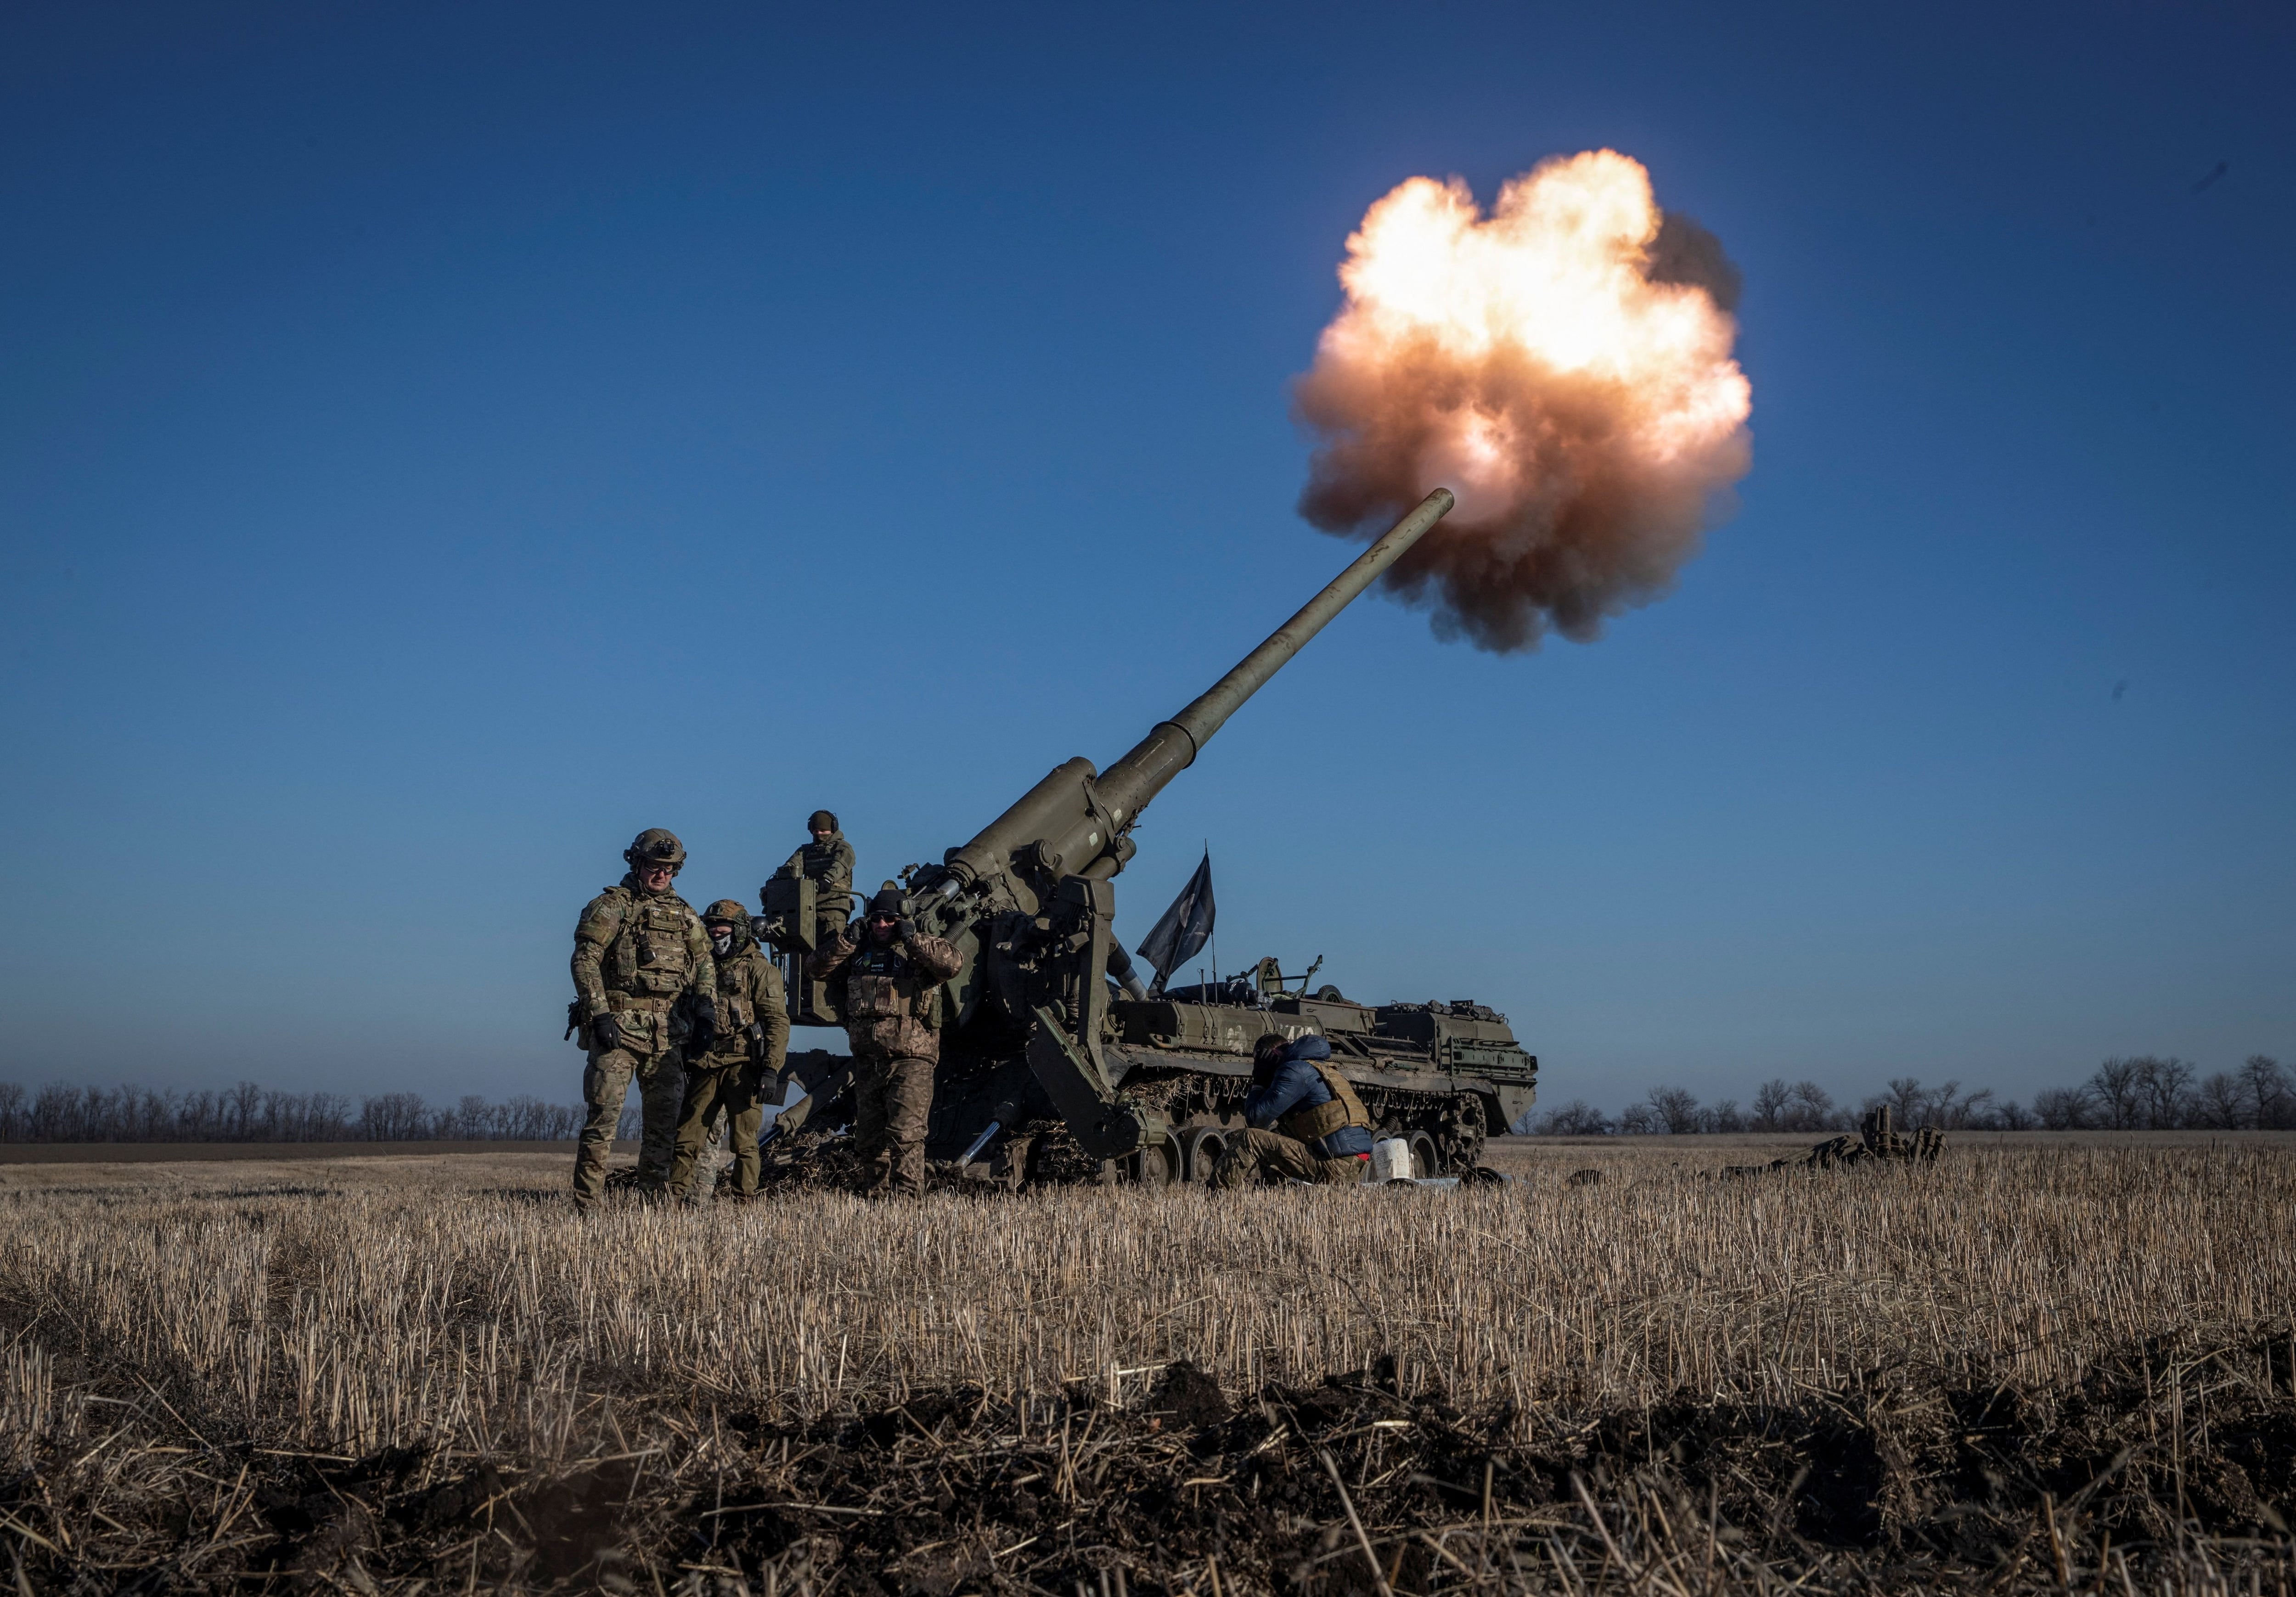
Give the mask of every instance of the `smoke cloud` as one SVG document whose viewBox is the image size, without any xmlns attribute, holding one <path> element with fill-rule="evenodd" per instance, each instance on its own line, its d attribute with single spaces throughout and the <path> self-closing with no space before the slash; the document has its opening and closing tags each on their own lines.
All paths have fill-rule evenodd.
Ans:
<svg viewBox="0 0 2296 1597">
<path fill-rule="evenodd" d="M 1598 635 L 1604 618 L 1664 594 L 1751 465 L 1751 386 L 1732 356 L 1740 277 L 1713 234 L 1686 217 L 1660 213 L 1642 165 L 1607 149 L 1550 160 L 1505 185 L 1487 218 L 1463 182 L 1411 178 L 1369 209 L 1339 272 L 1348 302 L 1321 338 L 1313 368 L 1295 385 L 1295 414 L 1317 442 L 1299 509 L 1313 526 L 1341 536 L 1374 537 L 1438 485 L 1453 488 L 1459 505 L 1383 579 L 1406 602 L 1430 609 L 1437 635 L 1500 652 L 1533 649 L 1549 629 L 1582 643 Z"/>
</svg>

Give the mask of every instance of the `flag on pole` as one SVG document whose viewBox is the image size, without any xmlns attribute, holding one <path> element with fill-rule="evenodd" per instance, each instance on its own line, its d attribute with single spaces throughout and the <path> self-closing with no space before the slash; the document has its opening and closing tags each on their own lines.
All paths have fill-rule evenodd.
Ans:
<svg viewBox="0 0 2296 1597">
<path fill-rule="evenodd" d="M 1151 990 L 1161 992 L 1168 974 L 1183 966 L 1206 946 L 1212 934 L 1216 913 L 1208 848 L 1201 865 L 1136 951 L 1159 972 Z"/>
</svg>

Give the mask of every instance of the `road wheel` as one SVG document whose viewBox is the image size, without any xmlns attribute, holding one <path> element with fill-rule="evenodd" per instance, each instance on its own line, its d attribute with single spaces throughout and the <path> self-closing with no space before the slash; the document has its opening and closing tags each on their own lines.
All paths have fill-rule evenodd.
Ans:
<svg viewBox="0 0 2296 1597">
<path fill-rule="evenodd" d="M 1200 1127 L 1183 1129 L 1181 1135 L 1184 1179 L 1193 1185 L 1209 1184 L 1215 1168 L 1227 1149 L 1226 1138 L 1218 1127 Z"/>
<path fill-rule="evenodd" d="M 1171 1183 L 1176 1177 L 1176 1151 L 1168 1142 L 1159 1142 L 1143 1145 L 1127 1161 L 1132 1179 L 1144 1188 L 1158 1189 Z"/>
<path fill-rule="evenodd" d="M 1411 1152 L 1412 1174 L 1414 1179 L 1427 1179 L 1439 1174 L 1440 1161 L 1434 1138 L 1424 1130 L 1410 1133 L 1409 1144 Z"/>
</svg>

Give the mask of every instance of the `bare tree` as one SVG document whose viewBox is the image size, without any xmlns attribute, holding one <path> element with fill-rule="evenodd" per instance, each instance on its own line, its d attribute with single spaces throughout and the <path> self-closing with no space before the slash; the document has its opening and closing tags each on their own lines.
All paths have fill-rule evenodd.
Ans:
<svg viewBox="0 0 2296 1597">
<path fill-rule="evenodd" d="M 2260 1128 L 2283 1129 L 2296 1127 L 2296 1084 L 2276 1061 L 2264 1054 L 2251 1055 L 2244 1062 L 2238 1076 L 2248 1099 L 2249 1124 Z"/>
<path fill-rule="evenodd" d="M 1799 1132 L 1822 1131 L 1834 1128 L 1839 1115 L 1831 1094 L 1815 1082 L 1805 1080 L 1796 1084 L 1792 1089 L 1791 1104 L 1784 1121 L 1784 1129 Z"/>
<path fill-rule="evenodd" d="M 523 1097 L 498 1107 L 476 1095 L 466 1096 L 454 1110 L 432 1110 L 415 1093 L 386 1093 L 364 1101 L 355 1125 L 348 1099 L 331 1093 L 291 1093 L 241 1083 L 227 1090 L 151 1090 L 129 1084 L 112 1088 L 49 1084 L 29 1096 L 21 1085 L 0 1082 L 0 1142 L 140 1142 L 406 1140 L 458 1134 L 477 1138 L 517 1136 L 559 1141 L 575 1135 L 586 1117 L 583 1109 Z"/>
<path fill-rule="evenodd" d="M 1991 1118 L 1996 1093 L 1989 1087 L 1968 1094 L 1958 1103 L 1939 1102 L 1938 1125 L 1944 1129 L 1965 1129 L 1983 1125 Z"/>
<path fill-rule="evenodd" d="M 1735 1133 L 1747 1130 L 1748 1124 L 1735 1100 L 1725 1099 L 1717 1104 L 1706 1116 L 1707 1129 L 1718 1133 Z"/>
<path fill-rule="evenodd" d="M 2165 1059 L 2147 1056 L 2136 1061 L 2144 1125 L 2152 1129 L 2169 1129 L 2182 1126 L 2189 1116 L 2188 1094 L 2194 1070 L 2192 1065 L 2175 1057 Z"/>
<path fill-rule="evenodd" d="M 2034 1128 L 2039 1122 L 2034 1112 L 2013 1100 L 2004 1100 L 1988 1109 L 1982 1123 L 1986 1128 L 2010 1131 L 2022 1131 Z"/>
<path fill-rule="evenodd" d="M 1666 1133 L 1678 1135 L 1694 1134 L 1706 1128 L 1695 1095 L 1681 1088 L 1654 1087 L 1648 1092 L 1646 1099 L 1654 1118 Z"/>
<path fill-rule="evenodd" d="M 2104 1126 L 2112 1129 L 2129 1129 L 2139 1126 L 2144 1110 L 2144 1091 L 2142 1078 L 2144 1061 L 2111 1057 L 2100 1064 L 2086 1087 L 2096 1116 Z"/>
<path fill-rule="evenodd" d="M 1752 1126 L 1758 1130 L 1773 1131 L 1785 1129 L 1785 1118 L 1792 1101 L 1792 1091 L 1782 1078 L 1774 1078 L 1764 1083 L 1757 1089 L 1753 1102 Z"/>
<path fill-rule="evenodd" d="M 1929 1102 L 1929 1095 L 1923 1092 L 1917 1078 L 1908 1077 L 1891 1078 L 1886 1093 L 1868 1101 L 1866 1107 L 1868 1110 L 1886 1105 L 1891 1109 L 1899 1126 L 1913 1126 L 1924 1123 L 1924 1113 Z"/>
<path fill-rule="evenodd" d="M 361 1138 L 373 1142 L 417 1140 L 422 1136 L 425 1109 L 421 1098 L 414 1093 L 395 1093 L 369 1097 L 363 1101 L 359 1123 Z"/>
<path fill-rule="evenodd" d="M 2236 1129 L 2251 1124 L 2243 1082 L 2232 1073 L 2220 1071 L 2213 1073 L 2200 1083 L 2191 1100 L 2191 1118 L 2199 1125 L 2216 1129 Z"/>
<path fill-rule="evenodd" d="M 2044 1127 L 2053 1130 L 2071 1130 L 2087 1128 L 2095 1123 L 2095 1103 L 2087 1087 L 2084 1086 L 2069 1089 L 2046 1089 L 2035 1094 L 2032 1106 L 2033 1113 Z"/>
<path fill-rule="evenodd" d="M 263 1099 L 263 1090 L 252 1082 L 242 1082 L 235 1085 L 226 1095 L 227 1107 L 224 1136 L 230 1141 L 249 1140 L 257 1134 L 257 1122 Z"/>
<path fill-rule="evenodd" d="M 1608 1135 L 1611 1128 L 1608 1118 L 1581 1100 L 1573 1101 L 1542 1115 L 1536 1124 L 1537 1134 L 1544 1135 Z"/>
</svg>

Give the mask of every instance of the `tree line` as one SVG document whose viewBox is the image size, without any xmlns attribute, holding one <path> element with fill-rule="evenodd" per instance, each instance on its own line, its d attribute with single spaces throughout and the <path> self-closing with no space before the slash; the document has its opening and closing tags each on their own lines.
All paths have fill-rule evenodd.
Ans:
<svg viewBox="0 0 2296 1597">
<path fill-rule="evenodd" d="M 187 1091 L 49 1084 L 30 1093 L 19 1084 L 0 1082 L 0 1142 L 379 1142 L 449 1140 L 567 1140 L 578 1135 L 586 1115 L 582 1108 L 519 1095 L 497 1104 L 471 1094 L 451 1106 L 433 1106 L 414 1093 L 395 1093 L 358 1098 L 321 1091 L 295 1093 L 242 1082 L 231 1088 Z"/>
<path fill-rule="evenodd" d="M 2026 1106 L 1987 1089 L 1965 1093 L 1957 1079 L 1927 1088 L 1915 1077 L 1899 1077 L 1855 1107 L 1839 1103 L 1817 1084 L 1772 1079 L 1757 1089 L 1750 1108 L 1731 1098 L 1706 1106 L 1685 1088 L 1660 1086 L 1612 1117 L 1577 1100 L 1536 1117 L 1532 1133 L 1543 1135 L 1688 1134 L 1759 1131 L 1825 1133 L 1852 1130 L 1865 1113 L 1887 1105 L 1901 1128 L 1953 1130 L 2296 1129 L 2296 1076 L 2271 1058 L 2259 1053 L 2234 1070 L 2200 1076 L 2196 1067 L 2180 1059 L 2149 1056 L 2108 1059 L 2085 1081 L 2072 1087 L 2043 1090 Z"/>
</svg>

